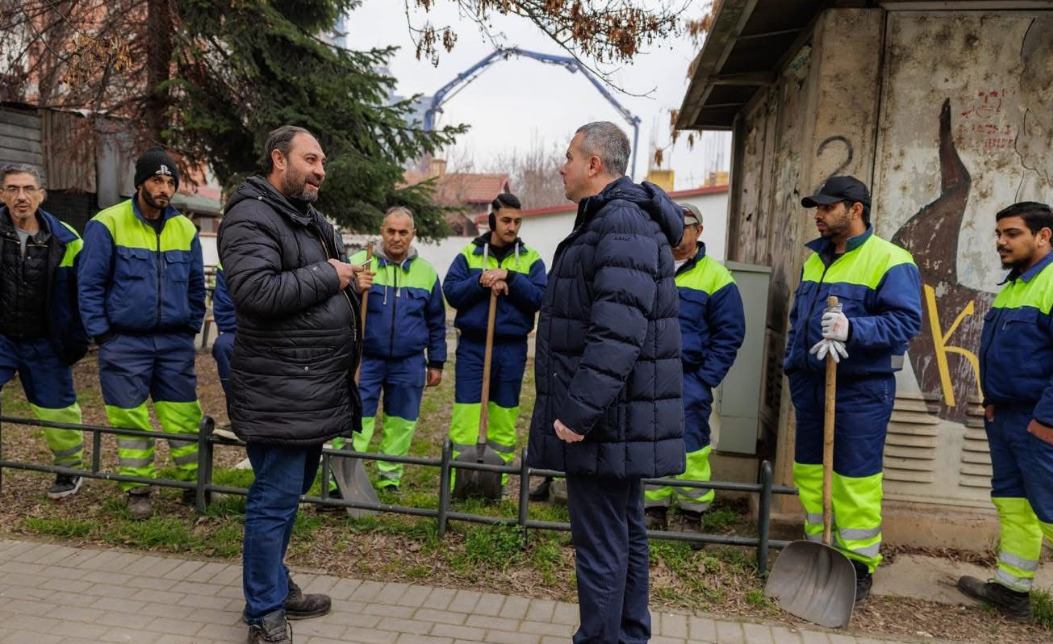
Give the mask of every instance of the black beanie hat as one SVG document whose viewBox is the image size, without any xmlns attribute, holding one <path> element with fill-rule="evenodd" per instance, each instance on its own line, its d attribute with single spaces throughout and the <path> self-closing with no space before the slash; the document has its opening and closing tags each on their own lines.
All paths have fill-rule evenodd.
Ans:
<svg viewBox="0 0 1053 644">
<path fill-rule="evenodd" d="M 134 184 L 136 189 L 149 178 L 156 175 L 173 176 L 176 190 L 178 188 L 180 180 L 178 168 L 174 161 L 159 147 L 154 147 L 143 153 L 136 161 L 135 168 Z"/>
</svg>

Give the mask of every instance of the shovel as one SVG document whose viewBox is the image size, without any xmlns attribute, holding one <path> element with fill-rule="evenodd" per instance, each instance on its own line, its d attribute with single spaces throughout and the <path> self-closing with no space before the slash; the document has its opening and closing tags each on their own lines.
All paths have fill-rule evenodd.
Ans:
<svg viewBox="0 0 1053 644">
<path fill-rule="evenodd" d="M 466 462 L 501 466 L 505 465 L 504 461 L 487 443 L 488 409 L 492 352 L 497 304 L 497 292 L 491 291 L 489 307 L 483 369 L 479 429 L 477 442 L 474 450 L 468 450 L 458 455 L 454 462 Z M 481 497 L 488 500 L 499 500 L 502 494 L 501 473 L 497 472 L 467 469 L 457 469 L 454 488 L 452 494 L 455 499 L 461 500 L 471 497 Z"/>
<path fill-rule="evenodd" d="M 789 544 L 776 560 L 765 588 L 765 595 L 774 599 L 782 609 L 798 617 L 826 627 L 846 627 L 851 618 L 855 600 L 856 571 L 850 560 L 841 552 L 831 546 L 831 493 L 834 438 L 836 387 L 836 363 L 828 354 L 826 368 L 823 462 L 823 542 L 796 541 Z M 837 297 L 829 297 L 827 306 L 837 306 Z"/>
<path fill-rule="evenodd" d="M 379 498 L 373 487 L 363 461 L 357 458 L 343 457 L 331 458 L 331 469 L 339 490 L 343 499 L 360 502 L 379 503 Z M 362 293 L 361 312 L 361 323 L 363 342 L 365 337 L 366 319 L 370 289 Z M 376 511 L 348 507 L 346 509 L 349 516 L 356 519 L 375 515 Z M 370 243 L 366 249 L 366 266 L 373 257 L 373 247 Z M 361 360 L 355 374 L 355 385 L 359 382 L 361 367 Z M 352 444 L 351 439 L 347 439 L 345 445 Z"/>
</svg>

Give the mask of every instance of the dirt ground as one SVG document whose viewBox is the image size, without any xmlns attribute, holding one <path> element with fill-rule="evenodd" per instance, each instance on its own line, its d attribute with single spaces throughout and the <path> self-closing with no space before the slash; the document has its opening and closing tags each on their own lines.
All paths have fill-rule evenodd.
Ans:
<svg viewBox="0 0 1053 644">
<path fill-rule="evenodd" d="M 437 539 L 433 520 L 391 517 L 356 522 L 339 515 L 303 511 L 290 551 L 289 563 L 296 567 L 361 578 L 471 589 L 574 601 L 573 552 L 567 534 L 531 533 L 530 547 L 523 552 L 512 530 L 494 531 L 454 523 L 444 540 Z M 79 494 L 56 504 L 44 496 L 52 475 L 4 468 L 0 493 L 0 532 L 21 537 L 51 538 L 75 545 L 134 547 L 237 560 L 241 520 L 236 511 L 199 517 L 179 502 L 177 490 L 166 490 L 155 497 L 156 518 L 149 535 L 120 519 L 121 496 L 112 482 L 88 480 Z M 666 544 L 652 543 L 652 602 L 655 610 L 665 608 L 752 619 L 801 623 L 777 610 L 762 595 L 763 582 L 752 567 L 752 550 L 713 547 L 701 552 Z M 948 606 L 917 600 L 873 598 L 857 609 L 849 632 L 858 635 L 891 635 L 916 638 L 1008 644 L 1035 644 L 1053 641 L 1053 632 L 1040 627 L 1011 624 L 990 611 L 964 606 Z M 453 398 L 453 370 L 450 366 L 441 386 L 427 391 L 412 455 L 437 455 L 448 426 Z M 3 459 L 23 462 L 50 463 L 41 430 L 4 424 L 2 428 Z M 75 367 L 75 380 L 86 423 L 106 424 L 93 353 Z M 223 396 L 212 358 L 205 351 L 198 355 L 198 389 L 204 411 L 215 418 L 218 427 L 226 423 Z M 411 474 L 408 468 L 404 495 L 384 500 L 407 504 L 425 497 L 424 488 L 435 484 L 436 475 Z M 17 380 L 3 388 L 3 415 L 27 416 L 29 411 Z M 214 463 L 217 469 L 230 468 L 245 457 L 242 449 L 219 446 Z M 523 441 L 533 401 L 532 382 L 527 379 L 518 430 Z M 101 460 L 104 470 L 116 470 L 116 452 L 112 436 L 102 439 Z M 81 528 L 87 518 L 116 527 L 105 540 Z M 991 556 L 947 551 L 929 554 L 991 565 Z M 728 533 L 749 532 L 748 522 L 742 516 L 721 528 Z M 169 465 L 163 441 L 158 441 L 158 464 Z M 885 555 L 891 559 L 906 549 L 888 548 Z"/>
</svg>

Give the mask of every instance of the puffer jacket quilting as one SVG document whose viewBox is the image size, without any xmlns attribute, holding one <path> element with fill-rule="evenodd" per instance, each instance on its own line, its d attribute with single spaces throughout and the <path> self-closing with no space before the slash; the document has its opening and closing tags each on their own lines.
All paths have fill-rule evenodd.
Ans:
<svg viewBox="0 0 1053 644">
<path fill-rule="evenodd" d="M 570 474 L 620 478 L 668 476 L 685 471 L 678 298 L 671 247 L 678 243 L 683 231 L 681 213 L 664 192 L 649 183 L 638 185 L 623 177 L 607 186 L 601 193 L 580 202 L 574 232 L 558 246 L 539 318 L 535 361 L 537 396 L 531 425 L 528 458 L 530 466 L 564 471 Z M 586 438 L 569 446 L 558 439 L 552 429 L 556 418 Z"/>
<path fill-rule="evenodd" d="M 227 287 L 235 306 L 237 334 L 231 367 L 230 408 L 234 432 L 244 440 L 270 443 L 311 445 L 361 429 L 361 403 L 353 378 L 360 354 L 358 298 L 349 290 L 341 291 L 336 270 L 326 262 L 330 257 L 346 261 L 343 245 L 333 228 L 312 206 L 303 214 L 263 179 L 255 176 L 247 180 L 228 201 L 219 235 L 219 251 Z"/>
</svg>

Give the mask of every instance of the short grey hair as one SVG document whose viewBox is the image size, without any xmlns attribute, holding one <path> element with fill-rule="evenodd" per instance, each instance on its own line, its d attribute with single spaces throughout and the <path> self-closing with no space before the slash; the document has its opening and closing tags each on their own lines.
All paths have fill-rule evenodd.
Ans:
<svg viewBox="0 0 1053 644">
<path fill-rule="evenodd" d="M 385 213 L 384 219 L 386 220 L 388 216 L 399 214 L 407 216 L 411 222 L 411 229 L 415 231 L 415 221 L 414 216 L 411 210 L 404 206 L 395 206 L 388 209 Z"/>
<path fill-rule="evenodd" d="M 9 175 L 18 174 L 28 174 L 33 176 L 39 187 L 43 188 L 43 177 L 39 169 L 35 166 L 24 164 L 6 164 L 0 168 L 0 181 L 5 180 Z"/>
<path fill-rule="evenodd" d="M 631 147 L 627 135 L 616 125 L 607 121 L 590 122 L 578 128 L 574 134 L 583 133 L 581 144 L 583 152 L 589 156 L 597 156 L 610 176 L 617 178 L 625 175 L 631 153 Z"/>
</svg>

